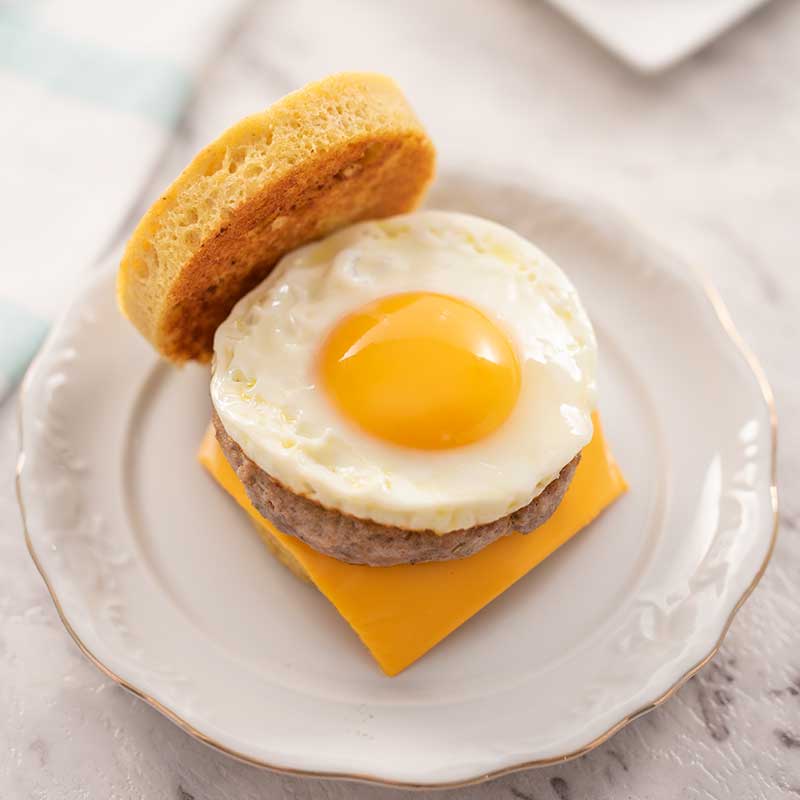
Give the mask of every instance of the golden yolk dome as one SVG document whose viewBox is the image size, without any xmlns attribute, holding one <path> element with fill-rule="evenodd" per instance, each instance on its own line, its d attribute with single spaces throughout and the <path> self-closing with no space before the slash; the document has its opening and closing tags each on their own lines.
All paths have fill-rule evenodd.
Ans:
<svg viewBox="0 0 800 800">
<path fill-rule="evenodd" d="M 476 307 L 462 300 L 436 293 L 410 292 L 377 299 L 341 320 L 324 341 L 319 358 L 319 373 L 324 390 L 341 413 L 367 433 L 394 444 L 425 450 L 452 448 L 477 442 L 495 431 L 510 416 L 519 395 L 521 379 L 520 366 L 514 348 L 505 333 Z"/>
</svg>

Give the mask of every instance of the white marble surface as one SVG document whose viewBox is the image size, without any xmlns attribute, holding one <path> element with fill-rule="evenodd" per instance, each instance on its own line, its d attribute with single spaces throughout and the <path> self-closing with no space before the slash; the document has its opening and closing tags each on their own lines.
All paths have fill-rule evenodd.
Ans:
<svg viewBox="0 0 800 800">
<path fill-rule="evenodd" d="M 782 490 L 781 532 L 773 560 L 759 588 L 740 612 L 718 657 L 674 697 L 585 757 L 566 764 L 509 776 L 482 786 L 446 793 L 441 797 L 576 800 L 583 798 L 800 798 L 800 495 L 793 490 L 800 478 L 800 378 L 798 374 L 800 291 L 800 2 L 777 0 L 696 57 L 662 76 L 644 78 L 627 71 L 548 8 L 529 0 L 432 0 L 395 4 L 342 0 L 334 6 L 302 0 L 273 0 L 249 7 L 209 66 L 201 89 L 139 205 L 147 204 L 190 155 L 225 125 L 306 81 L 341 68 L 368 68 L 389 72 L 405 87 L 439 147 L 443 165 L 462 168 L 471 164 L 521 171 L 621 208 L 647 231 L 711 273 L 743 335 L 761 359 L 776 392 L 780 423 L 779 484 Z M 93 669 L 66 636 L 23 544 L 13 487 L 16 434 L 13 401 L 0 408 L 0 716 L 0 798 L 175 798 L 179 800 L 245 800 L 271 798 L 374 800 L 400 796 L 395 790 L 280 776 L 239 764 L 195 741 Z M 124 235 L 141 208 L 122 226 Z"/>
</svg>

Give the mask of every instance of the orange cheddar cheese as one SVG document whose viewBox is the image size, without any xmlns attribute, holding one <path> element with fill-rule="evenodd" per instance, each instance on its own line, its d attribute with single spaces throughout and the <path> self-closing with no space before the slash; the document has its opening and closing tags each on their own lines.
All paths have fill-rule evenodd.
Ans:
<svg viewBox="0 0 800 800">
<path fill-rule="evenodd" d="M 585 448 L 571 484 L 561 504 L 550 519 L 528 536 L 516 533 L 498 540 L 473 556 L 461 560 L 381 567 L 346 564 L 316 551 L 294 537 L 281 533 L 258 513 L 247 498 L 245 490 L 217 444 L 212 427 L 207 431 L 198 454 L 199 460 L 255 521 L 261 535 L 286 565 L 309 579 L 346 619 L 387 675 L 393 676 L 404 670 L 581 530 L 628 488 L 622 474 L 608 449 L 597 414 L 593 441 Z"/>
</svg>

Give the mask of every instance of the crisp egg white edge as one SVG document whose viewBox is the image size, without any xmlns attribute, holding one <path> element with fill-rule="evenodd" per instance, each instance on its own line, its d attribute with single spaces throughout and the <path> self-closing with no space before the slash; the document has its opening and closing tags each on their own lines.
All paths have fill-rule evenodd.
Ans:
<svg viewBox="0 0 800 800">
<path fill-rule="evenodd" d="M 385 525 L 443 533 L 492 522 L 530 503 L 592 438 L 591 414 L 595 405 L 596 341 L 591 324 L 572 283 L 553 261 L 526 239 L 496 223 L 466 214 L 424 210 L 383 220 L 359 223 L 287 254 L 260 285 L 242 298 L 216 332 L 211 385 L 211 399 L 225 429 L 249 458 L 285 487 L 328 508 Z M 417 451 L 376 440 L 342 418 L 314 383 L 315 358 L 326 333 L 343 317 L 374 299 L 406 291 L 433 291 L 457 297 L 475 305 L 504 330 L 517 351 L 523 371 L 522 389 L 513 413 L 499 429 L 482 441 L 446 451 Z M 296 384 L 278 387 L 284 370 Z M 269 401 L 257 389 L 269 381 Z M 452 278 L 452 264 L 458 264 L 458 281 Z M 531 452 L 540 459 L 533 466 Z"/>
</svg>

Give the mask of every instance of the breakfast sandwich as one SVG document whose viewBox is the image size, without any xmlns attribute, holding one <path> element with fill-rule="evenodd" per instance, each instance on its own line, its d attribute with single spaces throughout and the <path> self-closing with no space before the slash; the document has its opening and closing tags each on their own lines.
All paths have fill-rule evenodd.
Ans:
<svg viewBox="0 0 800 800">
<path fill-rule="evenodd" d="M 199 154 L 141 220 L 127 247 L 118 272 L 120 308 L 161 354 L 172 362 L 211 361 L 211 425 L 200 447 L 199 460 L 255 521 L 263 538 L 282 562 L 318 588 L 341 612 L 388 675 L 404 669 L 576 533 L 625 490 L 624 481 L 606 446 L 595 409 L 597 349 L 593 327 L 570 280 L 544 253 L 516 233 L 496 223 L 463 213 L 415 210 L 434 174 L 434 147 L 395 83 L 378 75 L 344 73 L 310 85 L 232 127 Z"/>
</svg>

